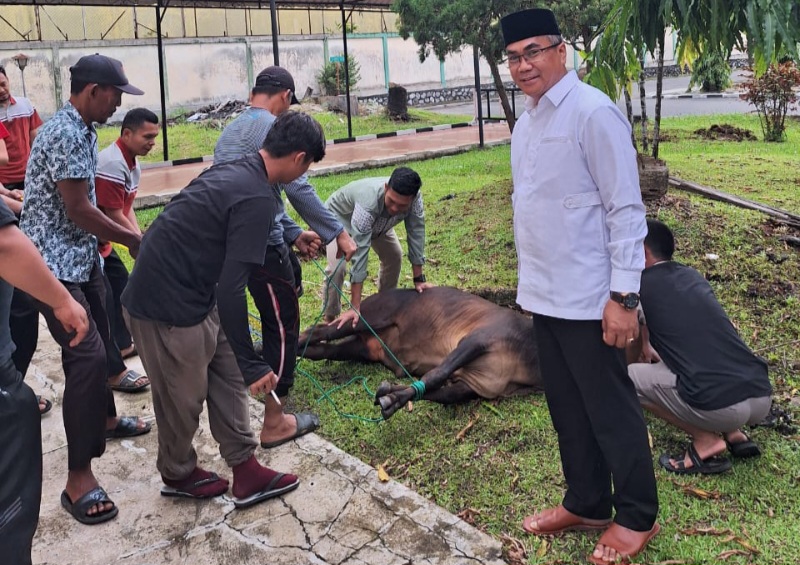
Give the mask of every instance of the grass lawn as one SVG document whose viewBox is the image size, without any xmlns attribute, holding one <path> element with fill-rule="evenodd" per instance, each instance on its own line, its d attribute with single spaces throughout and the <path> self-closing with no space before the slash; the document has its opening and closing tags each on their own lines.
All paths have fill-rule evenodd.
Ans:
<svg viewBox="0 0 800 565">
<path fill-rule="evenodd" d="M 291 406 L 318 411 L 324 424 L 318 433 L 373 466 L 383 464 L 389 475 L 504 542 L 507 560 L 512 564 L 583 563 L 598 535 L 568 534 L 560 538 L 540 539 L 523 533 L 521 518 L 534 510 L 560 502 L 564 486 L 555 436 L 543 395 L 449 407 L 420 402 L 383 423 L 371 421 L 380 416 L 369 392 L 394 375 L 379 367 L 350 363 L 300 361 Z M 673 227 L 678 241 L 677 259 L 698 268 L 708 278 L 745 341 L 769 360 L 776 403 L 796 416 L 800 378 L 800 250 L 782 244 L 776 237 L 785 231 L 760 214 L 674 190 L 649 211 Z M 662 531 L 638 562 L 682 564 L 783 564 L 800 562 L 800 505 L 796 504 L 800 479 L 800 435 L 782 435 L 773 429 L 757 428 L 750 432 L 765 454 L 759 459 L 735 463 L 732 472 L 716 477 L 675 477 L 657 467 Z M 516 259 L 511 230 L 509 148 L 505 146 L 412 164 L 423 177 L 428 233 L 426 273 L 430 281 L 474 291 L 491 289 L 513 295 L 516 284 Z M 661 146 L 672 174 L 800 213 L 796 155 L 800 125 L 793 123 L 788 144 L 745 143 L 694 141 L 689 131 L 716 123 L 746 124 L 760 136 L 757 123 L 745 117 L 720 117 L 664 120 L 665 131 L 673 140 Z M 301 300 L 303 328 L 320 317 L 321 262 L 304 266 L 305 295 Z M 660 452 L 681 450 L 686 440 L 682 433 L 648 417 L 653 443 L 654 466 Z M 358 177 L 389 175 L 390 169 L 318 178 L 313 181 L 322 198 L 343 184 Z M 372 253 L 364 294 L 373 294 L 377 263 Z M 400 285 L 411 286 L 411 268 L 404 263 Z M 149 222 L 158 211 L 141 211 L 143 222 Z M 720 256 L 715 262 L 704 258 L 709 252 Z M 471 423 L 472 427 L 458 440 L 458 436 Z"/>
<path fill-rule="evenodd" d="M 217 140 L 227 121 L 211 120 L 201 123 L 191 123 L 181 122 L 170 125 L 168 130 L 169 154 L 171 160 L 212 155 Z M 366 116 L 354 116 L 352 120 L 353 136 L 387 132 L 446 124 L 470 122 L 473 116 L 467 115 L 443 114 L 417 109 L 409 109 L 409 114 L 413 119 L 408 122 L 396 122 L 378 114 Z M 348 133 L 346 116 L 332 112 L 321 112 L 313 114 L 323 127 L 327 139 L 335 139 L 346 138 Z M 98 145 L 101 150 L 114 142 L 119 134 L 119 125 L 98 127 Z M 146 162 L 163 162 L 163 150 L 160 137 L 152 152 L 142 160 Z"/>
</svg>

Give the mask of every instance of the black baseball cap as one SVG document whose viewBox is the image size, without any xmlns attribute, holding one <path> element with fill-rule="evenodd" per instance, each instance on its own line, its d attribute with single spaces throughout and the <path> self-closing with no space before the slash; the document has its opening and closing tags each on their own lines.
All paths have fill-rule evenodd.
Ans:
<svg viewBox="0 0 800 565">
<path fill-rule="evenodd" d="M 98 54 L 94 54 L 81 57 L 76 64 L 70 67 L 71 80 L 102 85 L 113 86 L 122 92 L 134 95 L 143 95 L 143 91 L 130 84 L 124 72 L 122 63 L 116 59 Z"/>
<path fill-rule="evenodd" d="M 292 75 L 285 69 L 279 66 L 270 66 L 261 71 L 257 76 L 255 83 L 255 87 L 262 87 L 267 86 L 290 90 L 292 94 L 291 100 L 291 104 L 300 104 L 295 95 L 295 84 Z"/>
</svg>

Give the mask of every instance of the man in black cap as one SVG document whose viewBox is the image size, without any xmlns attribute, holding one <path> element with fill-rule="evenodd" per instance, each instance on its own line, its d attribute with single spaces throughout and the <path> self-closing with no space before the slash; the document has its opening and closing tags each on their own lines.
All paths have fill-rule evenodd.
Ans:
<svg viewBox="0 0 800 565">
<path fill-rule="evenodd" d="M 658 501 L 646 426 L 633 385 L 627 375 L 623 348 L 638 335 L 637 313 L 639 282 L 644 263 L 642 242 L 646 234 L 645 212 L 639 189 L 636 159 L 627 120 L 605 94 L 583 83 L 566 68 L 566 48 L 552 11 L 532 8 L 506 16 L 501 22 L 512 80 L 527 96 L 525 108 L 513 131 L 511 153 L 515 237 L 519 263 L 517 303 L 532 312 L 548 406 L 558 437 L 567 490 L 561 505 L 524 518 L 523 528 L 533 534 L 550 535 L 569 530 L 606 529 L 589 559 L 594 563 L 609 563 L 638 554 L 659 530 L 656 520 Z"/>
<path fill-rule="evenodd" d="M 301 268 L 291 245 L 307 256 L 315 256 L 321 244 L 334 241 L 348 260 L 356 250 L 356 245 L 344 227 L 324 205 L 309 182 L 306 174 L 289 183 L 272 185 L 280 205 L 269 235 L 269 243 L 263 265 L 250 274 L 248 285 L 261 319 L 263 358 L 272 368 L 279 379 L 276 391 L 280 403 L 267 398 L 260 441 L 263 448 L 273 448 L 314 430 L 319 426 L 319 418 L 311 412 L 283 413 L 283 406 L 293 384 L 300 322 L 298 298 L 302 291 Z M 287 112 L 292 104 L 299 104 L 294 94 L 295 84 L 290 73 L 281 66 L 269 66 L 258 74 L 250 98 L 250 107 L 226 127 L 215 146 L 214 164 L 229 162 L 258 152 L 277 117 Z M 293 207 L 312 229 L 304 231 L 285 211 L 281 191 L 285 191 Z"/>
<path fill-rule="evenodd" d="M 93 124 L 106 122 L 120 105 L 122 93 L 143 94 L 129 83 L 119 61 L 97 54 L 83 57 L 71 69 L 71 93 L 69 101 L 40 129 L 33 144 L 25 178 L 25 194 L 20 227 L 36 246 L 54 275 L 89 313 L 90 326 L 86 337 L 77 347 L 69 348 L 71 335 L 48 304 L 35 300 L 36 307 L 44 315 L 51 333 L 62 348 L 62 360 L 65 379 L 63 414 L 68 446 L 68 478 L 61 499 L 62 506 L 78 521 L 85 524 L 96 524 L 112 519 L 119 511 L 93 475 L 91 460 L 104 454 L 106 438 L 135 436 L 148 432 L 151 426 L 137 417 L 117 417 L 113 394 L 107 383 L 108 371 L 104 341 L 109 338 L 109 327 L 105 304 L 105 289 L 96 238 L 126 244 L 133 256 L 137 254 L 141 236 L 109 219 L 96 207 L 95 176 L 97 161 L 97 137 Z"/>
</svg>

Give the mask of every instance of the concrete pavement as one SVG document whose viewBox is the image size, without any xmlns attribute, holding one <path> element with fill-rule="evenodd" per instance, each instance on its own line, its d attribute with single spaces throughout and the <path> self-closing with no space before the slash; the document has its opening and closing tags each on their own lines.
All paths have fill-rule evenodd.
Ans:
<svg viewBox="0 0 800 565">
<path fill-rule="evenodd" d="M 258 460 L 277 469 L 296 473 L 302 479 L 298 490 L 243 510 L 236 510 L 229 496 L 203 501 L 160 497 L 161 480 L 155 466 L 157 447 L 155 428 L 150 434 L 126 440 L 109 440 L 105 455 L 94 463 L 94 473 L 121 510 L 115 520 L 96 526 L 81 525 L 60 507 L 60 495 L 66 480 L 67 450 L 61 415 L 61 401 L 64 383 L 59 350 L 42 324 L 39 346 L 26 382 L 55 403 L 52 411 L 43 417 L 44 480 L 40 522 L 33 548 L 33 563 L 51 565 L 268 565 L 503 565 L 500 543 L 395 481 L 381 483 L 375 470 L 313 433 L 273 450 L 257 449 Z M 231 480 L 231 473 L 219 456 L 217 447 L 204 417 L 194 443 L 202 466 Z M 138 394 L 115 393 L 119 415 L 140 415 L 155 425 L 150 391 Z M 252 429 L 260 430 L 263 406 L 251 400 Z M 129 361 L 129 368 L 142 369 L 137 357 Z"/>
</svg>

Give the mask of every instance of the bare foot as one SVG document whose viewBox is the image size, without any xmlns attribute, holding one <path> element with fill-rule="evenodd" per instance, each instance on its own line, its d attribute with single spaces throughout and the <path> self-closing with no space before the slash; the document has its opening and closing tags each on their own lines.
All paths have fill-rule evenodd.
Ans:
<svg viewBox="0 0 800 565">
<path fill-rule="evenodd" d="M 124 371 L 108 379 L 109 384 L 112 386 L 118 386 L 128 372 L 128 368 Z M 134 382 L 133 386 L 137 388 L 143 387 L 150 383 L 149 379 L 146 375 L 142 375 Z"/>
<path fill-rule="evenodd" d="M 107 418 L 106 429 L 110 431 L 115 429 L 121 417 L 117 416 L 112 418 L 111 417 Z M 147 426 L 147 422 L 137 417 L 136 420 L 136 428 L 139 430 L 144 430 Z"/>
<path fill-rule="evenodd" d="M 279 418 L 270 418 L 269 426 L 266 420 L 260 434 L 260 439 L 261 443 L 269 443 L 293 437 L 297 431 L 297 422 L 294 414 L 285 414 L 281 413 Z"/>
</svg>

